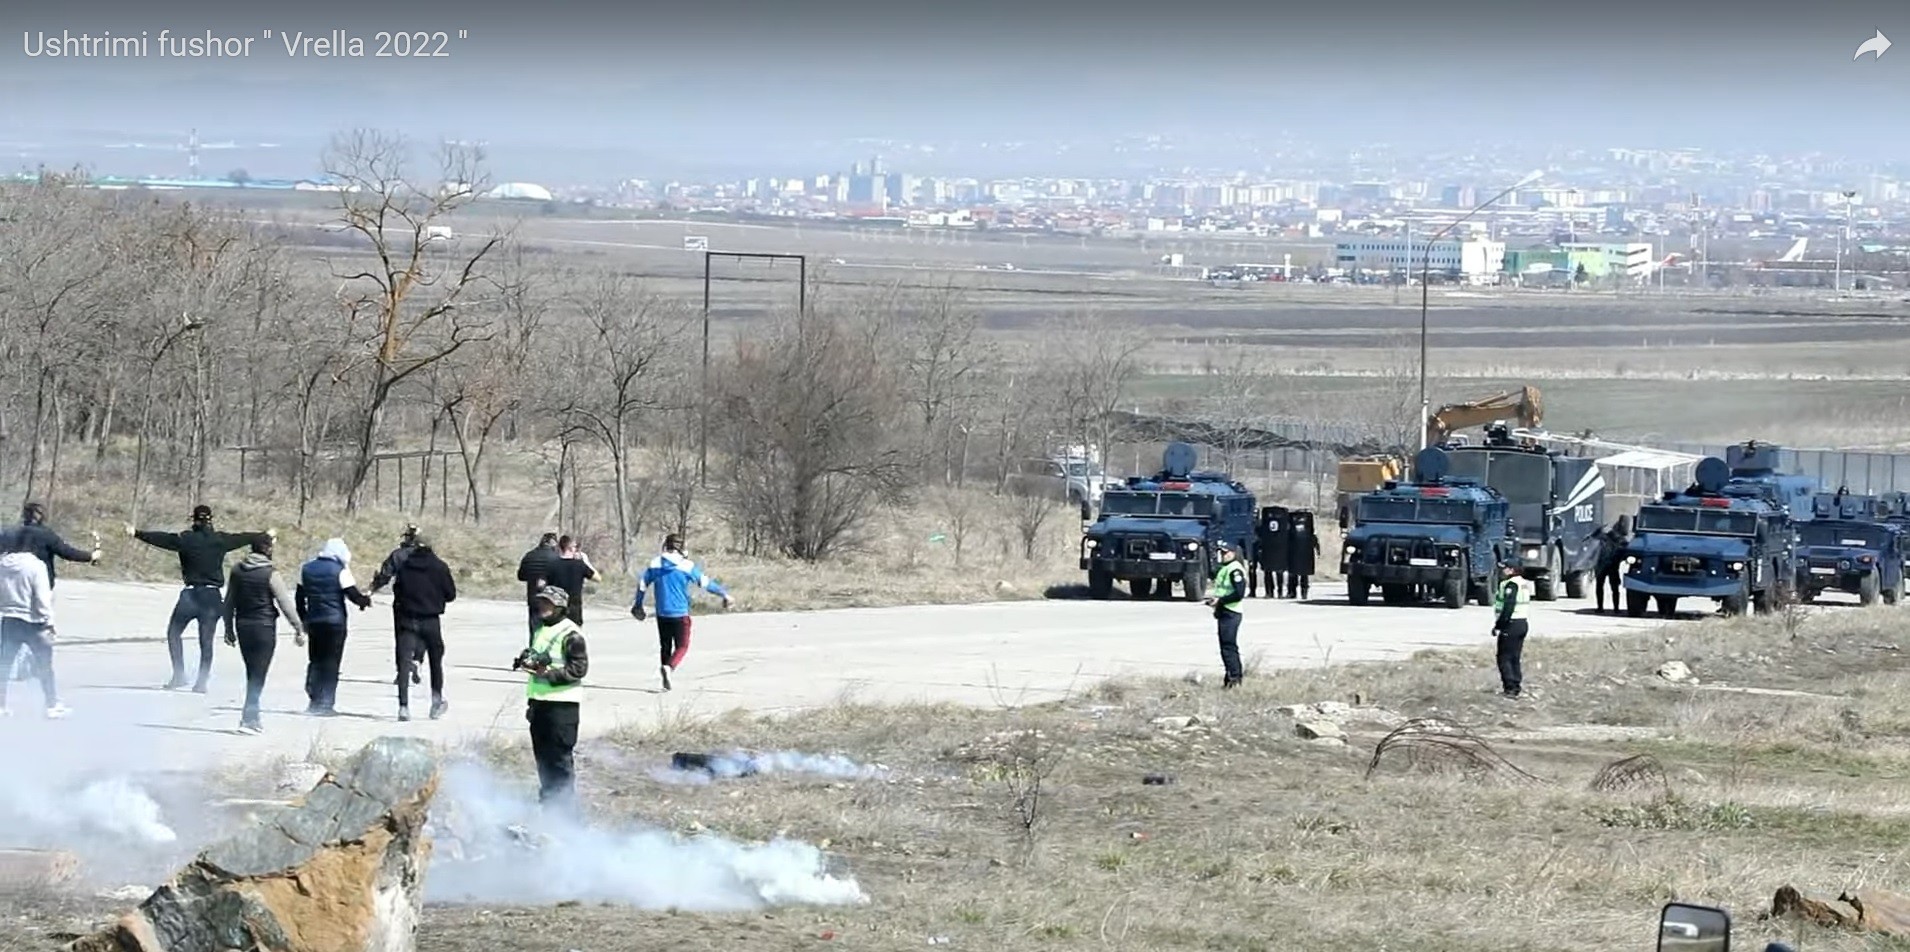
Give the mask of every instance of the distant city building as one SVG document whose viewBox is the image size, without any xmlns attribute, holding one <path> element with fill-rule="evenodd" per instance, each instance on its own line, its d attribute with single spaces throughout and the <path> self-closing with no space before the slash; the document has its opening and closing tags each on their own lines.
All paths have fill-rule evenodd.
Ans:
<svg viewBox="0 0 1910 952">
<path fill-rule="evenodd" d="M 515 182 L 501 184 L 493 188 L 487 193 L 487 197 L 494 199 L 536 201 L 548 202 L 553 200 L 554 196 L 550 191 L 542 186 L 531 183 Z"/>
<path fill-rule="evenodd" d="M 1589 277 L 1600 277 L 1614 273 L 1621 273 L 1633 279 L 1642 279 L 1651 273 L 1653 261 L 1653 245 L 1645 242 L 1621 243 L 1568 242 L 1559 244 L 1560 250 L 1565 253 L 1574 273 L 1581 264 Z"/>
<path fill-rule="evenodd" d="M 1386 272 L 1407 271 L 1416 272 L 1424 268 L 1443 274 L 1460 276 L 1473 283 L 1491 280 L 1504 269 L 1505 247 L 1504 242 L 1482 239 L 1443 239 L 1433 243 L 1407 242 L 1403 237 L 1340 239 L 1335 246 L 1335 260 L 1338 267 L 1345 270 Z"/>
</svg>

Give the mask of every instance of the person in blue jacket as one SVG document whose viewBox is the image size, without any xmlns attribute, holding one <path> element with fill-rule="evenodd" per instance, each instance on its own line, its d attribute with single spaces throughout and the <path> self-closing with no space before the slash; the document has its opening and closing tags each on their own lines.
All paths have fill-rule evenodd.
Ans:
<svg viewBox="0 0 1910 952">
<path fill-rule="evenodd" d="M 732 597 L 720 582 L 705 575 L 700 567 L 686 556 L 681 536 L 673 533 L 665 538 L 662 551 L 645 570 L 636 591 L 631 613 L 639 622 L 646 618 L 644 603 L 645 591 L 654 587 L 656 594 L 656 609 L 660 655 L 659 676 L 664 691 L 671 690 L 671 675 L 681 664 L 689 649 L 691 630 L 691 587 L 695 586 L 721 598 L 725 609 L 733 604 Z"/>
<path fill-rule="evenodd" d="M 294 592 L 295 608 L 308 633 L 308 665 L 306 679 L 307 715 L 328 717 L 336 714 L 335 703 L 341 663 L 349 629 L 347 603 L 356 605 L 361 611 L 370 608 L 371 598 L 359 589 L 349 567 L 351 553 L 343 539 L 333 538 L 327 541 L 314 558 L 303 564 Z"/>
</svg>

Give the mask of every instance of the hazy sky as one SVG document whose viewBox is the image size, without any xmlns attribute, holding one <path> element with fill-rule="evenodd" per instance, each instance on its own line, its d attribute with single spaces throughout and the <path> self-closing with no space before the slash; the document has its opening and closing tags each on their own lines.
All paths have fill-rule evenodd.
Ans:
<svg viewBox="0 0 1910 952">
<path fill-rule="evenodd" d="M 761 168 L 854 152 L 846 142 L 857 137 L 937 140 L 1102 139 L 1161 131 L 1308 139 L 1337 147 L 1380 141 L 1439 148 L 1508 141 L 1536 146 L 1689 145 L 1748 150 L 1820 150 L 1883 158 L 1904 152 L 1910 45 L 1853 63 L 1854 49 L 1877 30 L 1910 44 L 1910 5 L 1866 1 L 1846 4 L 1484 3 L 1315 3 L 1294 14 L 1262 2 L 883 2 L 851 0 L 519 4 L 299 4 L 283 13 L 255 4 L 120 2 L 7 8 L 0 66 L 0 141 L 173 136 L 195 126 L 204 139 L 279 141 L 303 156 L 330 131 L 360 125 L 492 142 L 494 151 L 548 149 L 577 158 L 636 156 L 639 163 L 692 158 Z M 232 59 L 66 59 L 28 58 L 26 48 L 42 31 L 129 34 L 253 37 L 250 56 Z M 336 29 L 375 44 L 377 30 L 469 32 L 438 59 L 288 57 L 279 37 L 289 31 L 329 36 Z"/>
</svg>

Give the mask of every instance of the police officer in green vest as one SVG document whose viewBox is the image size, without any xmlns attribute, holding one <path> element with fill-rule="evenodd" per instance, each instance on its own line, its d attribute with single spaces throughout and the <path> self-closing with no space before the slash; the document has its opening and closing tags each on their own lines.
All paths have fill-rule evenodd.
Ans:
<svg viewBox="0 0 1910 952">
<path fill-rule="evenodd" d="M 1495 590 L 1493 602 L 1495 614 L 1494 632 L 1496 643 L 1496 659 L 1504 697 L 1519 698 L 1522 690 L 1522 650 L 1528 631 L 1528 608 L 1534 592 L 1531 582 L 1523 577 L 1518 563 L 1510 561 L 1501 566 L 1502 577 Z"/>
<path fill-rule="evenodd" d="M 1237 552 L 1230 543 L 1220 542 L 1217 547 L 1220 564 L 1216 571 L 1204 602 L 1213 609 L 1217 625 L 1219 645 L 1224 672 L 1223 689 L 1231 689 L 1241 684 L 1243 672 L 1237 640 L 1241 619 L 1241 606 L 1248 589 L 1247 571 L 1239 560 Z"/>
<path fill-rule="evenodd" d="M 583 681 L 588 672 L 588 659 L 582 629 L 566 617 L 568 594 L 561 587 L 547 586 L 535 594 L 532 604 L 539 620 L 528 647 L 517 659 L 512 668 L 528 672 L 526 690 L 530 739 L 540 781 L 540 802 L 571 804 L 574 799 L 573 752 L 578 739 Z"/>
</svg>

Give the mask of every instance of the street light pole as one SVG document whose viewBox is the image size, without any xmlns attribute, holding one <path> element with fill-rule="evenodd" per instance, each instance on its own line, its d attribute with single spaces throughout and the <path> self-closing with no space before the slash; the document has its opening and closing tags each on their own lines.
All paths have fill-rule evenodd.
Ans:
<svg viewBox="0 0 1910 952">
<path fill-rule="evenodd" d="M 1851 223 L 1854 206 L 1854 199 L 1857 193 L 1853 190 L 1846 190 L 1841 192 L 1844 199 L 1846 214 L 1846 223 L 1839 236 L 1836 252 L 1836 262 L 1834 268 L 1834 297 L 1842 297 L 1842 262 L 1846 246 L 1851 238 Z"/>
<path fill-rule="evenodd" d="M 1420 399 L 1419 448 L 1423 450 L 1427 445 L 1426 431 L 1431 415 L 1428 391 L 1428 328 L 1430 253 L 1434 245 L 1445 236 L 1480 212 L 1517 190 L 1538 180 L 1544 173 L 1540 170 L 1535 170 L 1445 226 L 1428 239 L 1422 252 L 1421 286 L 1422 294 L 1420 313 L 1419 354 L 1419 395 Z M 1460 266 L 1463 271 L 1464 265 L 1462 244 Z"/>
</svg>

